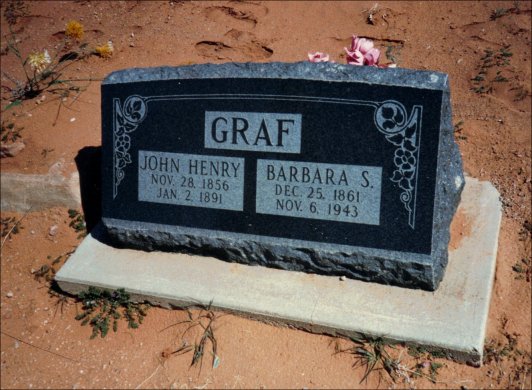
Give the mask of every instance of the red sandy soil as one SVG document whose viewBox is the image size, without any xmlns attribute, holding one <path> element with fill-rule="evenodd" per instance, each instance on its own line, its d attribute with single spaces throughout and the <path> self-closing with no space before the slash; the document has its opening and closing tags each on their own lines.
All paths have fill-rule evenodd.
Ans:
<svg viewBox="0 0 532 390">
<path fill-rule="evenodd" d="M 84 147 L 100 145 L 100 80 L 112 71 L 125 68 L 200 63 L 294 61 L 305 60 L 308 51 L 326 51 L 338 62 L 344 62 L 343 47 L 348 45 L 352 34 L 373 38 L 377 47 L 400 67 L 441 71 L 450 74 L 452 101 L 457 138 L 467 175 L 492 182 L 500 192 L 504 208 L 494 289 L 491 302 L 486 342 L 495 351 L 483 367 L 477 368 L 434 357 L 429 360 L 444 364 L 436 376 L 437 384 L 422 376 L 393 383 L 384 371 L 374 372 L 363 383 L 364 368 L 353 368 L 354 355 L 334 354 L 337 341 L 344 349 L 353 345 L 349 341 L 270 325 L 228 314 L 214 321 L 220 365 L 212 369 L 212 356 L 206 351 L 203 367 L 190 367 L 191 354 L 168 355 L 182 344 L 181 334 L 187 325 L 164 328 L 187 318 L 184 311 L 152 308 L 140 328 L 133 330 L 120 323 L 118 332 L 89 341 L 90 327 L 81 327 L 74 317 L 81 307 L 69 298 L 62 308 L 57 297 L 49 295 L 47 282 L 35 280 L 32 271 L 75 248 L 80 242 L 64 207 L 26 214 L 18 234 L 10 233 L 1 250 L 1 388 L 125 388 L 146 387 L 169 388 L 461 388 L 531 388 L 531 287 L 530 278 L 531 246 L 531 2 L 404 2 L 270 2 L 248 1 L 208 2 L 161 1 L 157 2 L 122 1 L 108 2 L 24 2 L 28 10 L 12 27 L 23 55 L 47 48 L 52 55 L 64 36 L 65 23 L 74 18 L 86 28 L 83 40 L 94 46 L 112 40 L 116 52 L 109 60 L 92 56 L 64 69 L 64 78 L 93 78 L 79 96 L 73 91 L 60 107 L 58 96 L 46 92 L 2 113 L 2 120 L 19 126 L 25 147 L 17 156 L 0 160 L 2 172 L 45 173 L 58 161 L 64 161 L 66 174 L 76 169 L 74 158 Z M 5 52 L 10 26 L 2 19 L 2 71 L 22 80 L 22 69 L 12 51 Z M 507 63 L 489 67 L 486 79 L 476 84 L 472 79 L 478 75 L 486 50 L 511 52 Z M 390 352 L 409 368 L 429 358 L 411 358 L 402 346 Z M 468 231 L 459 215 L 453 225 L 453 245 Z M 198 334 L 194 330 L 183 336 L 190 344 Z M 20 219 L 23 214 L 3 212 L 2 217 Z M 366 12 L 377 4 L 371 25 Z M 491 87 L 491 92 L 473 91 L 480 86 Z M 2 85 L 14 86 L 3 73 Z M 9 103 L 2 91 L 2 109 Z M 10 2 L 2 0 L 2 15 Z M 56 234 L 50 236 L 50 227 L 58 226 Z M 506 81 L 493 81 L 500 74 Z"/>
</svg>

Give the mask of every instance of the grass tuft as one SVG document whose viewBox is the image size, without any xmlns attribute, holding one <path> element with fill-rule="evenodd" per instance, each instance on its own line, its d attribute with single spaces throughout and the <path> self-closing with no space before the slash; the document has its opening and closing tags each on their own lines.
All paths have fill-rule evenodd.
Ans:
<svg viewBox="0 0 532 390">
<path fill-rule="evenodd" d="M 438 372 L 445 364 L 433 361 L 433 358 L 437 355 L 429 353 L 425 348 L 420 346 L 404 347 L 399 349 L 396 344 L 391 343 L 382 338 L 363 337 L 361 338 L 350 338 L 353 345 L 347 348 L 341 348 L 338 339 L 336 339 L 335 350 L 334 354 L 343 353 L 347 353 L 353 355 L 355 359 L 353 367 L 364 367 L 364 372 L 360 383 L 368 380 L 369 376 L 375 374 L 379 376 L 379 385 L 381 380 L 388 378 L 394 383 L 402 382 L 407 384 L 411 387 L 415 386 L 414 379 L 422 377 L 429 380 L 434 383 L 438 383 L 437 378 Z M 405 351 L 412 357 L 416 359 L 416 364 L 411 368 L 401 360 Z M 446 357 L 446 354 L 440 352 L 439 356 Z"/>
<path fill-rule="evenodd" d="M 212 356 L 212 367 L 217 368 L 220 363 L 220 359 L 218 355 L 218 343 L 215 334 L 215 321 L 224 314 L 217 314 L 212 308 L 212 301 L 207 305 L 192 305 L 184 308 L 188 318 L 173 324 L 161 330 L 161 332 L 180 325 L 187 325 L 186 329 L 180 335 L 181 342 L 179 347 L 175 349 L 165 349 L 161 354 L 164 359 L 166 359 L 173 355 L 181 355 L 191 352 L 192 355 L 190 367 L 195 366 L 199 364 L 200 372 L 203 364 L 203 357 L 208 350 Z M 184 338 L 187 333 L 193 329 L 199 329 L 199 336 L 196 337 L 192 346 Z"/>
</svg>

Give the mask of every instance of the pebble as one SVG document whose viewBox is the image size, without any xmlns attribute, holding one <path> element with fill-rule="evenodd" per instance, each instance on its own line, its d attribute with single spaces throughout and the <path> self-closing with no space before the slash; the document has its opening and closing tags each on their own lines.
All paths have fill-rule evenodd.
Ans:
<svg viewBox="0 0 532 390">
<path fill-rule="evenodd" d="M 346 276 L 342 276 L 338 279 L 340 279 L 340 281 L 345 281 L 346 280 Z"/>
<path fill-rule="evenodd" d="M 25 143 L 18 141 L 10 144 L 2 144 L 1 146 L 0 153 L 1 157 L 14 157 L 20 153 L 25 147 Z"/>
<path fill-rule="evenodd" d="M 77 118 L 73 117 L 70 119 L 70 122 L 74 122 L 76 119 Z"/>
<path fill-rule="evenodd" d="M 12 298 L 14 295 L 12 291 L 8 291 L 6 294 L 6 295 L 8 298 Z"/>
<path fill-rule="evenodd" d="M 50 236 L 54 236 L 56 235 L 58 231 L 58 226 L 56 225 L 54 225 L 49 228 L 49 234 Z"/>
</svg>

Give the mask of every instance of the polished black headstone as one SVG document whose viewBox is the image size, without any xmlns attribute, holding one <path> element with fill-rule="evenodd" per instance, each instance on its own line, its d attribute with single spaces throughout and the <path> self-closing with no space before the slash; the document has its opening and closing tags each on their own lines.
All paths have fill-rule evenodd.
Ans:
<svg viewBox="0 0 532 390">
<path fill-rule="evenodd" d="M 460 155 L 453 138 L 447 74 L 434 72 L 308 63 L 254 64 L 250 63 L 122 70 L 109 75 L 102 84 L 103 222 L 116 245 L 147 250 L 165 250 L 210 255 L 229 261 L 354 278 L 414 288 L 435 289 L 441 281 L 448 258 L 449 226 L 457 206 L 464 183 Z"/>
</svg>

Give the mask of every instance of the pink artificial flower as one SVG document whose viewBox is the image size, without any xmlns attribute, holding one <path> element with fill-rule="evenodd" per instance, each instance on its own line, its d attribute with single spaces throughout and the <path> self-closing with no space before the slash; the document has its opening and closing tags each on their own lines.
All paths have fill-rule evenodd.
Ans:
<svg viewBox="0 0 532 390">
<path fill-rule="evenodd" d="M 378 49 L 374 48 L 373 48 L 364 55 L 365 59 L 367 63 L 366 64 L 371 66 L 378 65 L 378 63 L 380 56 L 380 52 Z"/>
<path fill-rule="evenodd" d="M 358 38 L 358 37 L 354 35 L 352 36 L 351 51 L 353 51 L 357 50 L 363 53 L 366 53 L 371 50 L 374 46 L 373 41 L 370 40 L 365 38 Z"/>
<path fill-rule="evenodd" d="M 325 62 L 329 62 L 329 55 L 325 53 L 320 52 L 316 52 L 312 53 L 310 51 L 308 54 L 309 61 L 315 63 Z"/>
<path fill-rule="evenodd" d="M 364 58 L 363 54 L 359 51 L 357 50 L 351 51 L 346 48 L 343 49 L 345 50 L 347 55 L 346 60 L 347 58 L 347 63 L 351 65 L 357 65 L 361 66 L 364 65 Z"/>
<path fill-rule="evenodd" d="M 365 38 L 360 38 L 354 35 L 353 35 L 350 49 L 344 48 L 347 54 L 347 63 L 353 65 L 361 65 L 378 66 L 378 63 L 380 55 L 380 51 L 374 47 L 373 41 Z"/>
</svg>

